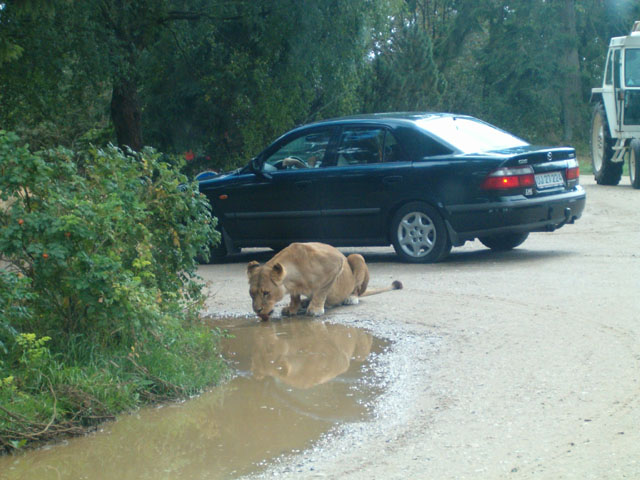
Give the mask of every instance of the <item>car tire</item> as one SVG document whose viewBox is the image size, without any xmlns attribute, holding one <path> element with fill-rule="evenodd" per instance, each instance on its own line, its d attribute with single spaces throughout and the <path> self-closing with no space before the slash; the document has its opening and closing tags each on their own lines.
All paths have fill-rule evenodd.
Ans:
<svg viewBox="0 0 640 480">
<path fill-rule="evenodd" d="M 221 240 L 219 244 L 215 246 L 210 249 L 210 263 L 219 263 L 226 258 L 228 253 L 223 241 Z"/>
<path fill-rule="evenodd" d="M 506 251 L 511 250 L 522 244 L 528 237 L 530 233 L 527 232 L 523 233 L 512 233 L 493 235 L 479 238 L 480 242 L 492 250 L 497 251 Z"/>
<path fill-rule="evenodd" d="M 592 119 L 591 146 L 592 162 L 593 171 L 596 182 L 601 185 L 618 185 L 622 174 L 623 162 L 615 163 L 611 161 L 614 155 L 613 146 L 614 142 L 610 135 L 609 129 L 603 104 L 598 102 L 594 108 Z"/>
<path fill-rule="evenodd" d="M 398 256 L 404 261 L 411 263 L 432 263 L 437 262 L 445 258 L 451 249 L 451 245 L 444 221 L 436 209 L 424 202 L 411 202 L 400 208 L 395 214 L 391 222 L 391 237 L 393 246 Z"/>
<path fill-rule="evenodd" d="M 222 263 L 227 257 L 229 253 L 227 246 L 232 244 L 231 240 L 223 229 L 221 229 L 221 233 L 220 242 L 214 246 L 210 247 L 209 253 L 209 257 L 208 261 L 204 261 L 202 258 L 198 258 L 197 261 L 202 264 L 211 264 Z"/>
<path fill-rule="evenodd" d="M 634 189 L 640 189 L 640 176 L 639 178 L 640 170 L 640 140 L 636 139 L 632 139 L 630 147 L 629 162 L 629 174 L 631 185 Z"/>
</svg>

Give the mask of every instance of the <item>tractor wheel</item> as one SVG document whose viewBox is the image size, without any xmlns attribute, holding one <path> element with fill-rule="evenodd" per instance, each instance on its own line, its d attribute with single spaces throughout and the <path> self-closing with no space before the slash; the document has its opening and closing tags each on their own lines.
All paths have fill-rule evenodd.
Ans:
<svg viewBox="0 0 640 480">
<path fill-rule="evenodd" d="M 597 183 L 601 185 L 617 185 L 621 179 L 623 163 L 615 163 L 611 161 L 614 155 L 613 146 L 614 142 L 610 135 L 603 103 L 597 103 L 593 111 L 592 122 L 591 147 L 593 172 Z"/>
<path fill-rule="evenodd" d="M 629 175 L 632 187 L 635 189 L 640 189 L 640 177 L 638 176 L 640 173 L 640 140 L 636 139 L 632 139 L 630 147 L 629 164 Z"/>
</svg>

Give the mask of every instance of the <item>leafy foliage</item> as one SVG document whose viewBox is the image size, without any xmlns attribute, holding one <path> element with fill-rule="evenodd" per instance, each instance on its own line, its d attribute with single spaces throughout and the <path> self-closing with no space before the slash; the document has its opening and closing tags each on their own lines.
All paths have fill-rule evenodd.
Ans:
<svg viewBox="0 0 640 480">
<path fill-rule="evenodd" d="M 400 19 L 392 42 L 382 42 L 378 48 L 370 67 L 373 74 L 362 86 L 365 109 L 372 112 L 385 111 L 414 111 L 437 110 L 441 103 L 441 99 L 446 87 L 446 81 L 435 62 L 432 40 L 426 31 L 413 21 Z"/>
<path fill-rule="evenodd" d="M 537 143 L 582 142 L 588 137 L 589 90 L 599 82 L 609 37 L 626 34 L 640 12 L 637 2 L 583 0 L 535 1 L 478 0 L 369 0 L 358 2 L 347 0 L 162 1 L 125 4 L 117 0 L 80 2 L 71 9 L 61 0 L 34 2 L 6 2 L 0 12 L 0 60 L 11 67 L 0 70 L 0 119 L 4 128 L 13 129 L 37 148 L 61 144 L 73 148 L 118 141 L 138 149 L 143 141 L 175 155 L 193 151 L 192 173 L 206 168 L 227 169 L 244 163 L 279 134 L 297 124 L 338 115 L 367 111 L 432 109 L 474 114 Z"/>
<path fill-rule="evenodd" d="M 197 321 L 202 304 L 202 284 L 195 275 L 195 256 L 207 257 L 209 245 L 219 240 L 208 202 L 188 180 L 152 150 L 127 154 L 113 147 L 76 152 L 61 147 L 33 154 L 15 135 L 0 130 L 0 263 L 5 266 L 0 271 L 0 372 L 2 405 L 15 405 L 13 411 L 0 410 L 0 444 L 8 448 L 49 423 L 45 431 L 79 421 L 112 415 L 113 409 L 133 407 L 141 397 L 153 399 L 192 393 L 219 377 L 220 365 L 215 346 L 217 337 Z M 3 421 L 14 422 L 18 419 L 24 428 L 19 435 L 4 437 Z M 107 381 L 98 389 L 91 373 Z"/>
<path fill-rule="evenodd" d="M 114 148 L 78 154 L 61 148 L 32 155 L 26 147 L 18 147 L 15 135 L 2 133 L 0 137 L 0 188 L 3 200 L 9 204 L 0 215 L 0 249 L 3 258 L 16 272 L 30 280 L 30 288 L 35 296 L 31 301 L 33 316 L 24 322 L 25 329 L 44 335 L 62 331 L 66 337 L 80 333 L 93 335 L 100 344 L 108 345 L 118 341 L 135 342 L 138 330 L 162 323 L 164 317 L 180 304 L 197 300 L 197 289 L 192 277 L 196 267 L 194 257 L 205 254 L 216 234 L 206 199 L 198 193 L 196 185 L 188 183 L 151 150 L 135 155 L 127 155 Z"/>
<path fill-rule="evenodd" d="M 181 152 L 192 150 L 201 158 L 209 157 L 209 167 L 224 169 L 244 163 L 278 135 L 298 124 L 359 109 L 358 91 L 370 43 L 370 30 L 387 2 L 336 0 L 284 0 L 277 2 L 261 0 L 248 3 L 237 2 L 216 14 L 224 21 L 174 21 L 158 39 L 160 55 L 150 52 L 141 64 L 148 87 L 143 94 L 146 115 L 143 121 L 148 141 L 166 151 Z"/>
</svg>

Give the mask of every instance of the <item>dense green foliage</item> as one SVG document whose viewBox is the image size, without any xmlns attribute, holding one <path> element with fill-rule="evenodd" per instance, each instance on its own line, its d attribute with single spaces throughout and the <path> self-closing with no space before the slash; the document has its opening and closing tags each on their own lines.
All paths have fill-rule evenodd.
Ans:
<svg viewBox="0 0 640 480">
<path fill-rule="evenodd" d="M 34 147 L 104 145 L 111 142 L 140 149 L 143 143 L 173 154 L 194 153 L 190 171 L 239 166 L 277 136 L 296 124 L 343 114 L 396 110 L 443 110 L 476 115 L 535 142 L 583 144 L 588 137 L 590 87 L 598 85 L 610 36 L 627 34 L 634 20 L 640 17 L 640 5 L 630 0 L 464 0 L 236 0 L 172 0 L 132 2 L 109 0 L 80 2 L 69 8 L 66 0 L 0 2 L 0 126 L 15 131 Z"/>
<path fill-rule="evenodd" d="M 207 256 L 209 244 L 218 240 L 207 201 L 187 179 L 150 149 L 126 155 L 114 147 L 75 152 L 61 147 L 36 153 L 19 144 L 16 135 L 0 131 L 0 276 L 0 447 L 6 448 L 43 430 L 51 434 L 136 405 L 141 397 L 156 398 L 193 393 L 218 378 L 220 366 L 215 348 L 217 337 L 197 321 L 202 305 L 202 285 L 195 276 L 195 256 Z"/>
</svg>

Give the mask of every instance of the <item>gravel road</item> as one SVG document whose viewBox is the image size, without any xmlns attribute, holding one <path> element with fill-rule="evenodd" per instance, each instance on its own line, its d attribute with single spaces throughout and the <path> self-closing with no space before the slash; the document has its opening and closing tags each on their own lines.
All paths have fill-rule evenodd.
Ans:
<svg viewBox="0 0 640 480">
<path fill-rule="evenodd" d="M 399 479 L 609 479 L 640 479 L 640 192 L 631 188 L 627 177 L 616 187 L 602 187 L 583 175 L 581 182 L 587 190 L 587 205 L 581 221 L 552 233 L 533 233 L 521 247 L 506 253 L 493 253 L 476 241 L 454 250 L 445 262 L 433 265 L 399 264 L 391 249 L 349 249 L 362 252 L 370 266 L 372 286 L 385 285 L 393 279 L 403 280 L 404 290 L 366 298 L 359 305 L 329 310 L 326 320 L 364 327 L 395 342 L 394 352 L 385 371 L 389 378 L 388 392 L 381 398 L 373 421 L 351 426 L 296 457 L 284 458 L 261 476 L 283 478 Z M 255 257 L 264 261 L 270 254 L 243 253 L 227 264 L 201 267 L 200 274 L 212 282 L 208 309 L 216 314 L 247 315 L 251 309 L 245 272 L 246 263 Z"/>
</svg>

